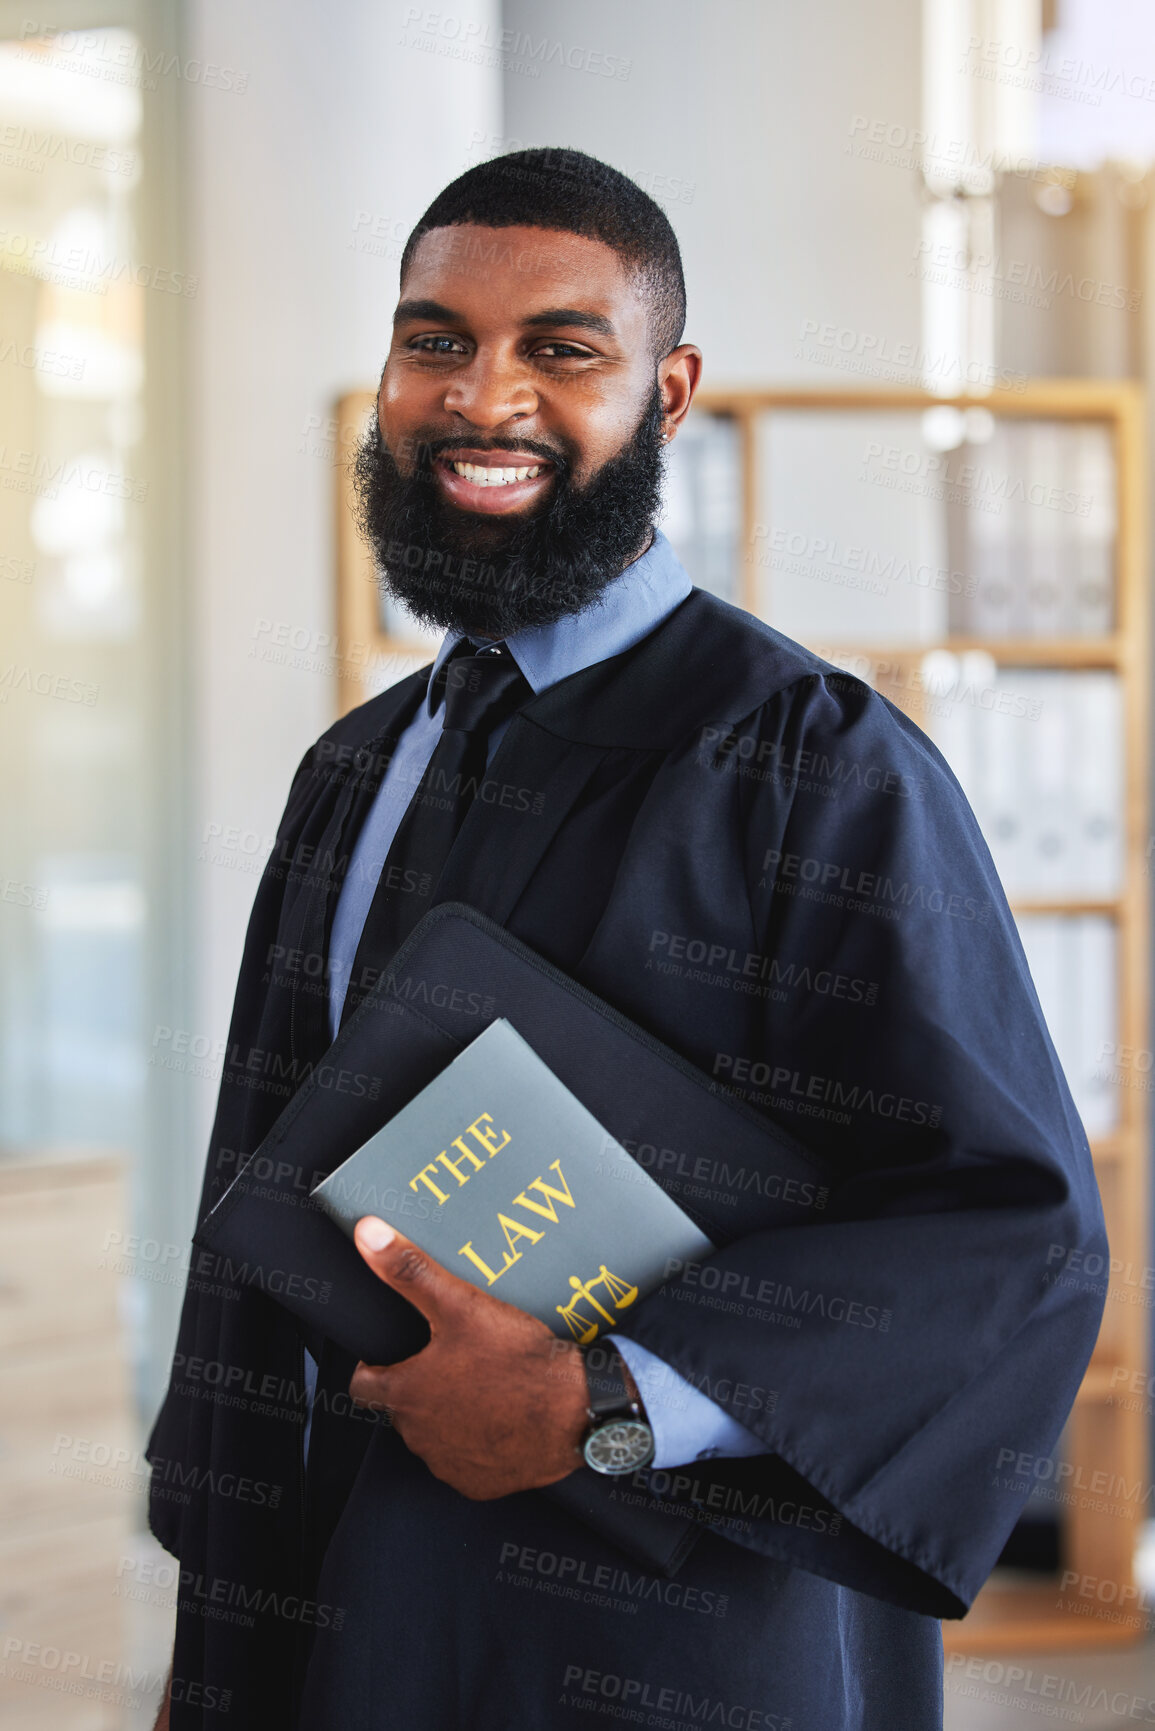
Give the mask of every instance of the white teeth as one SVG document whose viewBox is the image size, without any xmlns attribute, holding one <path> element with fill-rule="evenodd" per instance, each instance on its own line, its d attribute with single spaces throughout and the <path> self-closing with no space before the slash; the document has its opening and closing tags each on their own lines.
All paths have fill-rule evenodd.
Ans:
<svg viewBox="0 0 1155 1731">
<path fill-rule="evenodd" d="M 452 466 L 455 472 L 477 485 L 488 486 L 500 486 L 535 477 L 540 471 L 541 465 L 516 468 L 499 468 L 472 464 L 467 462 L 453 461 Z"/>
</svg>

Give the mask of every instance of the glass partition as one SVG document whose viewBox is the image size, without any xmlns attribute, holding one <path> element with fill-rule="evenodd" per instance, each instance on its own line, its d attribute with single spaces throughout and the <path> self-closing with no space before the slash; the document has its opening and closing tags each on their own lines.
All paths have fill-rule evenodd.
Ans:
<svg viewBox="0 0 1155 1731">
<path fill-rule="evenodd" d="M 141 466 L 144 293 L 136 234 L 141 92 L 131 84 L 100 80 L 41 40 L 0 45 L 0 91 L 13 148 L 0 155 L 0 379 L 0 797 L 4 812 L 0 914 L 0 1146 L 23 1156 L 48 1149 L 136 1148 L 140 1141 L 145 1073 L 142 1032 L 145 825 L 143 775 L 145 647 L 142 619 L 142 508 L 149 488 Z M 136 40 L 125 31 L 98 32 L 110 63 Z"/>
</svg>

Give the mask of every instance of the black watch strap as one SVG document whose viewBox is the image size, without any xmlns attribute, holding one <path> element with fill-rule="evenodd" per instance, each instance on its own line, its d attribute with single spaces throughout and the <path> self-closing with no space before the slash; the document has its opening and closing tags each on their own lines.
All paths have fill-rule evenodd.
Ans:
<svg viewBox="0 0 1155 1731">
<path fill-rule="evenodd" d="M 610 1340 L 602 1340 L 581 1349 L 585 1363 L 588 1387 L 588 1406 L 592 1420 L 601 1420 L 612 1416 L 628 1414 L 642 1416 L 641 1405 L 632 1393 L 626 1375 L 626 1366 L 615 1345 Z"/>
</svg>

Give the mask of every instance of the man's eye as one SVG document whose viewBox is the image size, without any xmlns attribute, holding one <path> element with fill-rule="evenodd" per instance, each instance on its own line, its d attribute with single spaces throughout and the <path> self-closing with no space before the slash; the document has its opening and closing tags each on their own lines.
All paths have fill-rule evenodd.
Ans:
<svg viewBox="0 0 1155 1731">
<path fill-rule="evenodd" d="M 415 339 L 412 346 L 426 353 L 447 354 L 454 352 L 464 352 L 459 340 L 445 336 L 431 336 Z"/>
<path fill-rule="evenodd" d="M 589 351 L 567 343 L 555 341 L 538 348 L 535 353 L 551 358 L 589 358 Z"/>
</svg>

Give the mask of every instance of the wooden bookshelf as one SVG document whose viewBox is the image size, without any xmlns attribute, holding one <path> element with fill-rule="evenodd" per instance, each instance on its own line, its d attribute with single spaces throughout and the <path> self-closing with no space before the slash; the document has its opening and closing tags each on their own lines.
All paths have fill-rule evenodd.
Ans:
<svg viewBox="0 0 1155 1731">
<path fill-rule="evenodd" d="M 336 596 L 338 711 L 341 715 L 433 658 L 428 648 L 391 636 L 384 624 L 380 589 L 372 560 L 355 524 L 350 468 L 364 428 L 375 411 L 375 392 L 361 389 L 342 396 L 335 407 L 337 434 L 335 453 Z"/>
<path fill-rule="evenodd" d="M 1129 381 L 1043 380 L 1025 389 L 946 398 L 911 388 L 817 390 L 806 388 L 709 390 L 698 393 L 694 413 L 732 418 L 739 435 L 741 526 L 736 575 L 738 604 L 775 622 L 772 590 L 767 604 L 758 565 L 756 530 L 773 521 L 773 501 L 762 496 L 765 471 L 760 441 L 768 416 L 784 411 L 877 413 L 950 407 L 984 409 L 995 416 L 1100 422 L 1111 429 L 1117 494 L 1114 630 L 1104 636 L 987 638 L 946 635 L 932 642 L 839 642 L 839 655 L 862 658 L 890 673 L 876 682 L 919 725 L 925 725 L 911 677 L 930 650 L 985 650 L 999 667 L 1112 671 L 1121 680 L 1124 722 L 1124 873 L 1118 895 L 1105 899 L 1024 898 L 1013 901 L 1015 914 L 1100 915 L 1116 923 L 1118 967 L 1118 1044 L 1146 1054 L 1148 1047 L 1148 636 L 1145 442 L 1143 392 Z M 1134 1590 L 1134 1552 L 1145 1509 L 1150 1401 L 1128 1395 L 1131 1377 L 1148 1375 L 1147 1318 L 1155 1297 L 1132 1283 L 1147 1264 L 1147 1095 L 1144 1086 L 1120 1088 L 1118 1122 L 1111 1136 L 1092 1141 L 1112 1248 L 1125 1274 L 1112 1282 L 1102 1334 L 1066 1431 L 1065 1458 L 1086 1480 L 1105 1471 L 1114 1485 L 1140 1489 L 1137 1498 L 1116 1497 L 1113 1514 L 1090 1506 L 1105 1499 L 1087 1495 L 1064 1512 L 1064 1568 L 1114 1585 L 1115 1597 Z M 382 627 L 379 592 L 371 561 L 353 526 L 348 467 L 361 430 L 375 403 L 371 390 L 347 394 L 337 405 L 337 605 L 342 677 L 339 694 L 341 712 L 430 658 L 428 649 L 390 636 Z M 1061 1594 L 1061 1582 L 998 1570 L 966 1619 L 943 1624 L 947 1651 L 980 1652 L 1110 1646 L 1142 1638 L 1142 1616 L 1133 1624 L 1094 1614 L 1101 1601 Z"/>
<path fill-rule="evenodd" d="M 773 501 L 760 496 L 765 469 L 759 447 L 769 416 L 782 411 L 877 413 L 942 407 L 981 408 L 997 416 L 1103 422 L 1112 430 L 1117 496 L 1115 628 L 1105 636 L 991 638 L 947 635 L 930 642 L 839 642 L 840 655 L 859 658 L 891 675 L 877 685 L 919 725 L 925 726 L 912 676 L 930 650 L 985 650 L 999 667 L 1114 672 L 1121 682 L 1123 702 L 1125 864 L 1119 894 L 1108 899 L 1015 898 L 1015 914 L 1100 915 L 1116 923 L 1119 986 L 1118 1045 L 1146 1054 L 1149 1042 L 1148 931 L 1148 635 L 1144 409 L 1141 389 L 1128 381 L 1048 380 L 1025 389 L 946 398 L 911 389 L 817 391 L 808 389 L 706 391 L 696 399 L 696 411 L 735 417 L 742 445 L 743 554 L 739 567 L 739 604 L 774 621 L 773 595 L 759 592 L 755 529 L 773 521 Z M 1087 1482 L 1097 1472 L 1139 1496 L 1116 1495 L 1114 1514 L 1095 1509 L 1105 1498 L 1081 1495 L 1063 1518 L 1064 1567 L 1107 1584 L 1107 1612 L 1134 1589 L 1134 1555 L 1148 1477 L 1148 1399 L 1128 1395 L 1131 1376 L 1148 1377 L 1148 1307 L 1155 1299 L 1133 1283 L 1147 1266 L 1147 1093 L 1141 1086 L 1119 1089 L 1119 1119 L 1113 1135 L 1092 1142 L 1113 1253 L 1125 1272 L 1113 1280 L 1101 1337 L 1066 1430 L 1066 1460 Z M 942 1626 L 947 1651 L 982 1652 L 1111 1646 L 1137 1641 L 1144 1635 L 1144 1616 L 1116 1622 L 1096 1613 L 1103 1601 L 1061 1591 L 1062 1576 L 1049 1580 L 1023 1572 L 997 1571 L 966 1619 Z"/>
</svg>

